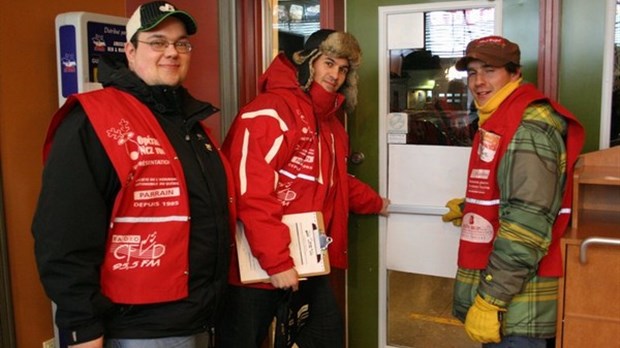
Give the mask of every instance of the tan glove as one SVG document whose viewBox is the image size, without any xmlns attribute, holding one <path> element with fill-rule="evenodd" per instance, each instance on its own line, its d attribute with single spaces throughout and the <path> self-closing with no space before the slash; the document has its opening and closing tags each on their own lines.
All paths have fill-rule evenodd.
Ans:
<svg viewBox="0 0 620 348">
<path fill-rule="evenodd" d="M 462 217 L 463 215 L 462 210 L 464 203 L 464 198 L 456 198 L 447 202 L 446 207 L 450 209 L 446 214 L 442 215 L 442 222 L 451 222 L 455 226 L 461 226 L 462 222 Z"/>
<path fill-rule="evenodd" d="M 501 328 L 501 314 L 507 310 L 486 302 L 480 295 L 477 295 L 472 306 L 468 311 L 465 322 L 465 330 L 469 337 L 474 341 L 482 343 L 499 343 L 501 340 L 500 334 Z"/>
</svg>

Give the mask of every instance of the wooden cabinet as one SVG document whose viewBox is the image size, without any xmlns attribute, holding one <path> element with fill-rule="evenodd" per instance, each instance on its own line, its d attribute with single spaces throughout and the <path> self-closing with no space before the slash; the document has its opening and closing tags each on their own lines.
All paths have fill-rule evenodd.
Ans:
<svg viewBox="0 0 620 348">
<path fill-rule="evenodd" d="M 564 258 L 565 274 L 560 280 L 558 323 L 556 347 L 568 348 L 587 347 L 620 347 L 618 335 L 620 331 L 620 146 L 582 155 L 578 161 L 574 176 L 574 192 L 572 224 L 562 241 L 562 249 Z"/>
</svg>

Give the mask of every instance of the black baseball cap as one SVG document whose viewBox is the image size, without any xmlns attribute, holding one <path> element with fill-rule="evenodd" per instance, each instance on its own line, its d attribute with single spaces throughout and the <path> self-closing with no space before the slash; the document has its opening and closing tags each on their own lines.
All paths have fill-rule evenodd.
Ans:
<svg viewBox="0 0 620 348">
<path fill-rule="evenodd" d="M 135 34 L 140 31 L 148 31 L 154 28 L 167 18 L 173 16 L 181 20 L 184 24 L 188 35 L 196 34 L 197 28 L 196 22 L 190 14 L 184 11 L 176 9 L 176 7 L 169 2 L 161 1 L 154 1 L 143 4 L 136 9 L 130 18 L 126 25 L 126 35 L 127 41 L 130 41 Z"/>
</svg>

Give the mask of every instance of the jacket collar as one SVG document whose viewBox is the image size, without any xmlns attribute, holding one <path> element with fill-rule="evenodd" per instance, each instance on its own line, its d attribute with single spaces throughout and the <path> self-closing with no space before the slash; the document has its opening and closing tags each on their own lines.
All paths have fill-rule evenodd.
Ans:
<svg viewBox="0 0 620 348">
<path fill-rule="evenodd" d="M 184 87 L 158 86 L 149 86 L 128 68 L 126 59 L 104 55 L 100 60 L 99 65 L 99 78 L 104 87 L 114 87 L 129 93 L 133 95 L 137 98 L 156 114 L 172 117 L 177 117 L 182 114 L 187 118 L 199 117 L 199 119 L 203 119 L 215 113 L 219 110 L 209 103 L 200 101 L 192 97 Z"/>
</svg>

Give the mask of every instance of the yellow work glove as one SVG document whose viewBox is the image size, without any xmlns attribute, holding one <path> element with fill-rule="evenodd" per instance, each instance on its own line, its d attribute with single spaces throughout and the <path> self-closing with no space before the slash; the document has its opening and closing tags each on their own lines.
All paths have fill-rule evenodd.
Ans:
<svg viewBox="0 0 620 348">
<path fill-rule="evenodd" d="M 446 207 L 450 209 L 446 214 L 442 215 L 442 222 L 451 222 L 455 226 L 461 226 L 463 213 L 462 212 L 462 208 L 464 204 L 464 198 L 456 198 L 447 202 Z"/>
<path fill-rule="evenodd" d="M 477 342 L 484 343 L 499 343 L 501 340 L 500 334 L 501 328 L 501 313 L 507 310 L 491 304 L 484 300 L 480 295 L 476 295 L 474 302 L 468 311 L 465 322 L 465 328 L 466 332 L 471 339 Z"/>
</svg>

